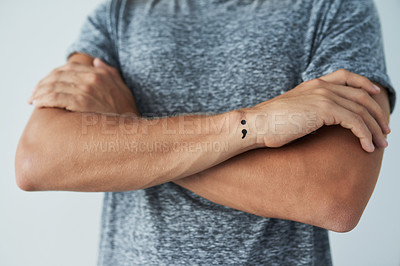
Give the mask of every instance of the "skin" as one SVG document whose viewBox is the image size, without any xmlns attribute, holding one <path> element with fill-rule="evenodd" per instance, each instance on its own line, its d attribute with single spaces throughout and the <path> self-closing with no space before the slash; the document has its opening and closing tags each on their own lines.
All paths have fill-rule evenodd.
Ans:
<svg viewBox="0 0 400 266">
<path fill-rule="evenodd" d="M 309 82 L 304 82 L 289 92 L 251 108 L 238 110 L 212 117 L 202 116 L 183 116 L 186 125 L 204 124 L 210 118 L 217 129 L 193 133 L 193 127 L 182 131 L 182 117 L 164 118 L 153 120 L 140 119 L 132 97 L 116 70 L 86 55 L 76 54 L 70 58 L 69 64 L 54 71 L 39 83 L 30 100 L 36 107 L 19 143 L 16 158 L 16 173 L 18 185 L 25 190 L 113 191 L 139 189 L 171 181 L 217 203 L 261 216 L 287 219 L 311 224 L 339 232 L 348 231 L 355 227 L 372 193 L 378 177 L 384 148 L 388 145 L 384 137 L 388 132 L 389 106 L 386 91 L 382 88 L 378 92 L 372 83 L 365 78 L 342 70 Z M 98 153 L 82 152 L 82 144 L 94 145 L 100 141 L 110 142 L 117 139 L 125 142 L 134 141 L 151 144 L 161 139 L 171 146 L 188 142 L 227 141 L 229 148 L 222 153 L 203 150 L 194 152 L 118 152 Z M 102 134 L 106 122 L 120 122 L 122 116 L 103 113 L 129 113 L 123 120 L 123 125 L 134 126 L 148 129 L 151 134 L 127 134 L 114 125 L 113 134 Z M 96 112 L 89 117 L 97 117 L 98 123 L 87 128 L 86 134 L 82 134 L 82 117 L 88 118 L 90 114 L 78 112 Z M 177 134 L 165 134 L 163 123 L 168 123 L 168 129 L 176 130 Z M 305 117 L 305 113 L 314 114 L 313 124 Z M 283 119 L 277 124 L 270 118 L 279 116 Z M 242 139 L 244 127 L 247 131 L 246 137 Z M 295 118 L 283 114 L 298 114 Z M 53 147 L 63 147 L 59 151 Z"/>
</svg>

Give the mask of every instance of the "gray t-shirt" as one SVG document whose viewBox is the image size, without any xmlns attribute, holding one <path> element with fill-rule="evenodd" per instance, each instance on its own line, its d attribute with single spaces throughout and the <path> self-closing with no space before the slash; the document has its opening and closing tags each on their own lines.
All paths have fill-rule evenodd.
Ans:
<svg viewBox="0 0 400 266">
<path fill-rule="evenodd" d="M 386 73 L 379 21 L 375 7 L 371 0 L 177 0 L 116 0 L 104 2 L 88 17 L 77 40 L 68 51 L 68 55 L 74 52 L 82 52 L 102 59 L 119 69 L 125 81 L 134 94 L 139 112 L 145 116 L 161 116 L 195 112 L 208 113 L 218 113 L 254 105 L 279 95 L 293 88 L 301 82 L 321 76 L 341 68 L 366 76 L 388 88 L 392 108 L 394 104 L 394 92 Z M 138 191 L 105 193 L 98 265 L 135 265 L 152 264 L 161 265 L 202 264 L 331 265 L 328 234 L 324 229 L 292 221 L 260 217 L 216 204 L 172 183 L 168 183 Z"/>
</svg>

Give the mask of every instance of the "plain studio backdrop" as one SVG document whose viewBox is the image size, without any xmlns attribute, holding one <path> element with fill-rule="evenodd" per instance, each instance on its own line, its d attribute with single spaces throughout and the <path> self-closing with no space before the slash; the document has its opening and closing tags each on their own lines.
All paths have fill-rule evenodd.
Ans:
<svg viewBox="0 0 400 266">
<path fill-rule="evenodd" d="M 39 0 L 33 1 L 11 0 L 0 0 L 0 106 L 1 110 L 0 121 L 1 128 L 0 165 L 1 172 L 0 185 L 0 265 L 36 265 L 40 266 L 67 265 L 84 266 L 96 264 L 99 236 L 102 193 L 53 192 L 23 192 L 15 185 L 14 158 L 18 140 L 33 109 L 26 102 L 37 82 L 54 68 L 65 63 L 65 52 L 68 45 L 75 39 L 86 16 L 101 0 L 75 0 L 61 1 Z M 349 233 L 343 234 L 331 233 L 331 246 L 334 264 L 338 266 L 377 265 L 400 266 L 400 177 L 399 173 L 400 123 L 400 102 L 391 118 L 392 132 L 388 138 L 389 146 L 385 153 L 381 174 L 374 193 L 358 226 Z M 380 14 L 383 31 L 388 72 L 397 91 L 400 87 L 400 0 L 380 0 L 375 2 Z"/>
</svg>

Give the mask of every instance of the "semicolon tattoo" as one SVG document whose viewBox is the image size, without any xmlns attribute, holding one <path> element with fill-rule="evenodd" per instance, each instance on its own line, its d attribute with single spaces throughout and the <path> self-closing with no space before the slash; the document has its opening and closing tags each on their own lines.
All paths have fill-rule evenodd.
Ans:
<svg viewBox="0 0 400 266">
<path fill-rule="evenodd" d="M 243 136 L 242 134 L 242 139 L 244 139 L 246 137 L 247 131 L 248 130 L 244 129 L 242 131 Z M 241 120 L 241 122 L 239 122 L 243 125 L 244 125 L 246 124 L 246 120 Z"/>
</svg>

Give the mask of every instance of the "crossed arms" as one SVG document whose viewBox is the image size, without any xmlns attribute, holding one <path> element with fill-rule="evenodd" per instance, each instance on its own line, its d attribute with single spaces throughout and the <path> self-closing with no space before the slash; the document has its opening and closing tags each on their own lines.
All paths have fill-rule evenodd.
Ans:
<svg viewBox="0 0 400 266">
<path fill-rule="evenodd" d="M 213 202 L 257 215 L 298 221 L 340 232 L 348 231 L 355 227 L 372 193 L 378 177 L 385 144 L 383 135 L 388 133 L 389 104 L 385 90 L 375 91 L 373 85 L 366 79 L 344 71 L 307 83 L 303 83 L 288 93 L 250 109 L 238 110 L 215 116 L 192 116 L 165 118 L 149 120 L 138 117 L 134 102 L 114 70 L 86 55 L 76 54 L 69 59 L 69 67 L 54 72 L 40 84 L 34 96 L 36 107 L 62 107 L 60 108 L 35 108 L 20 141 L 16 156 L 16 175 L 18 185 L 25 190 L 117 191 L 140 189 L 171 181 Z M 307 100 L 315 100 L 316 94 L 325 99 L 332 98 L 332 102 L 321 101 L 330 112 L 321 113 L 322 107 L 316 104 L 317 122 L 313 127 L 305 127 L 295 132 L 289 128 L 283 128 L 280 134 L 269 134 L 268 130 L 259 129 L 269 121 L 259 119 L 260 115 L 291 107 L 287 111 L 301 113 L 305 106 L 312 106 Z M 115 88 L 106 94 L 113 94 L 111 100 L 100 95 L 95 99 L 88 99 L 103 90 L 92 90 L 93 86 L 84 86 L 85 95 L 73 99 L 66 97 L 55 96 L 54 91 L 61 91 L 57 84 L 66 83 L 71 72 L 82 72 L 87 74 L 77 83 L 91 83 L 98 87 Z M 105 152 L 92 152 L 90 148 L 101 142 L 138 143 L 153 143 L 161 140 L 167 149 L 154 152 L 124 150 Z M 173 148 L 186 142 L 228 142 L 228 148 L 220 153 L 205 149 L 195 152 Z M 246 120 L 247 135 L 243 140 L 241 120 Z M 216 127 L 205 130 L 202 126 L 210 120 Z M 137 128 L 134 134 L 126 132 L 125 128 Z M 83 134 L 83 121 L 90 121 Z M 194 125 L 199 125 L 200 130 L 193 134 Z M 189 127 L 181 128 L 182 118 Z M 127 112 L 132 114 L 128 116 L 115 115 Z M 178 134 L 165 134 L 165 129 Z M 98 71 L 96 75 L 90 75 L 90 71 Z M 316 133 L 307 135 L 317 129 Z"/>
</svg>

